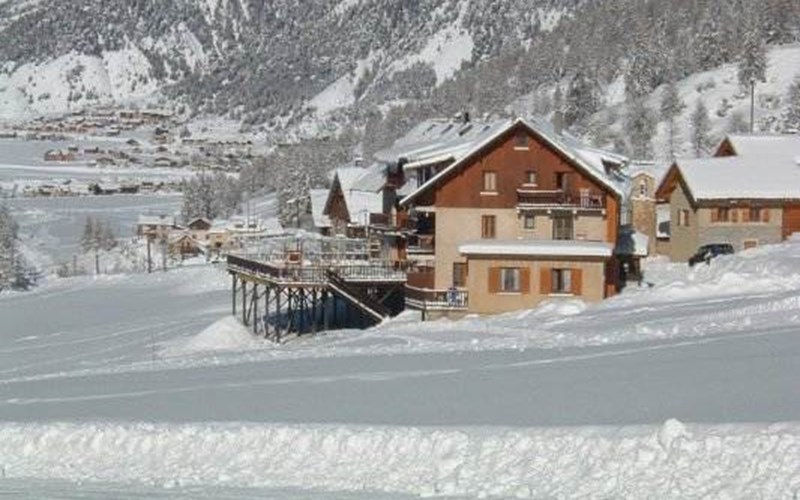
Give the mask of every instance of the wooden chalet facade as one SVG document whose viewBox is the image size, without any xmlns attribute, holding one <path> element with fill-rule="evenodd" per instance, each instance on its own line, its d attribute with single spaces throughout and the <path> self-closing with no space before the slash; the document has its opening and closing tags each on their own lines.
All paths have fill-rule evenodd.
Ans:
<svg viewBox="0 0 800 500">
<path fill-rule="evenodd" d="M 408 257 L 417 267 L 408 276 L 407 303 L 432 315 L 463 313 L 496 313 L 533 307 L 543 300 L 556 297 L 577 297 L 596 302 L 617 292 L 618 270 L 612 254 L 617 242 L 622 194 L 612 178 L 620 164 L 600 160 L 592 163 L 586 158 L 596 159 L 600 153 L 584 154 L 523 120 L 515 120 L 489 126 L 476 142 L 448 161 L 433 156 L 430 163 L 416 162 L 428 170 L 417 175 L 419 186 L 400 201 L 401 209 L 407 211 L 413 228 L 409 237 Z"/>
</svg>

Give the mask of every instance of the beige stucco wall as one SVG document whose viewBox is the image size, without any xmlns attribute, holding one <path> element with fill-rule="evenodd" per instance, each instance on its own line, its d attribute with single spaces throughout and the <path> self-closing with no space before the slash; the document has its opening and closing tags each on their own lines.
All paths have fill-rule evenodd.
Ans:
<svg viewBox="0 0 800 500">
<path fill-rule="evenodd" d="M 502 260 L 494 258 L 478 258 L 472 257 L 469 261 L 468 287 L 469 291 L 469 311 L 473 313 L 486 314 L 505 312 L 532 308 L 543 300 L 555 298 L 574 298 L 569 294 L 551 295 L 540 290 L 540 273 L 542 268 L 566 268 L 582 270 L 582 292 L 579 298 L 591 302 L 596 302 L 604 299 L 605 273 L 605 262 L 573 261 L 559 260 L 537 261 L 532 259 L 516 260 Z M 502 267 L 530 268 L 530 294 L 515 293 L 489 293 L 489 268 Z"/>
<path fill-rule="evenodd" d="M 435 241 L 435 288 L 446 289 L 452 285 L 452 268 L 454 262 L 466 262 L 466 258 L 459 253 L 458 248 L 462 242 L 481 240 L 481 216 L 486 215 L 496 215 L 496 240 L 534 239 L 551 240 L 553 223 L 551 215 L 541 212 L 535 214 L 535 229 L 529 230 L 524 229 L 524 217 L 514 209 L 491 209 L 447 208 L 437 207 L 436 212 Z M 606 221 L 601 213 L 577 213 L 574 222 L 575 238 L 590 241 L 605 241 L 607 226 Z"/>
<path fill-rule="evenodd" d="M 713 243 L 731 243 L 736 251 L 744 250 L 746 241 L 755 241 L 759 245 L 779 243 L 782 239 L 782 230 L 783 210 L 779 207 L 769 207 L 769 222 L 742 222 L 742 217 L 740 212 L 737 222 L 711 222 L 713 208 L 702 208 L 698 210 L 698 246 Z"/>
<path fill-rule="evenodd" d="M 675 262 L 685 261 L 696 252 L 698 245 L 697 235 L 698 229 L 698 214 L 692 207 L 683 189 L 682 185 L 679 184 L 670 197 L 671 222 L 670 227 L 670 242 L 669 255 L 671 260 Z M 680 211 L 685 209 L 689 211 L 689 227 L 678 225 Z"/>
</svg>

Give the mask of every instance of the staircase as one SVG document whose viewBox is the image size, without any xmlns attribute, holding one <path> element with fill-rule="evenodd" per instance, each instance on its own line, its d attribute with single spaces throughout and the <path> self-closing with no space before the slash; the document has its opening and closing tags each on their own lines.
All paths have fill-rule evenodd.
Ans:
<svg viewBox="0 0 800 500">
<path fill-rule="evenodd" d="M 391 315 L 390 309 L 380 302 L 369 297 L 360 290 L 350 285 L 335 271 L 329 270 L 327 274 L 329 288 L 337 295 L 346 300 L 359 309 L 379 323 Z"/>
</svg>

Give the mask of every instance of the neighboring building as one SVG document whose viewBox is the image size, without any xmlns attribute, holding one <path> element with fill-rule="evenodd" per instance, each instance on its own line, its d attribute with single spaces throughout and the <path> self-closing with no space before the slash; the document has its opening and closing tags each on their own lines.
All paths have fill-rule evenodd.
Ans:
<svg viewBox="0 0 800 500">
<path fill-rule="evenodd" d="M 380 218 L 385 212 L 383 190 L 386 180 L 382 165 L 378 164 L 366 168 L 355 166 L 347 166 L 336 169 L 323 212 L 330 220 L 331 234 L 352 237 L 364 237 L 371 222 L 376 217 Z"/>
<path fill-rule="evenodd" d="M 715 156 L 710 158 L 678 161 L 672 165 L 658 188 L 657 197 L 660 202 L 668 202 L 670 209 L 670 258 L 674 261 L 685 261 L 702 245 L 714 243 L 731 243 L 737 251 L 765 244 L 780 242 L 795 232 L 800 232 L 800 135 L 732 135 L 722 141 Z"/>
<path fill-rule="evenodd" d="M 168 251 L 170 255 L 179 256 L 181 259 L 189 257 L 194 257 L 206 253 L 206 248 L 203 242 L 196 240 L 189 232 L 183 231 L 176 231 L 171 233 L 168 239 Z"/>
<path fill-rule="evenodd" d="M 137 235 L 140 236 L 158 239 L 167 238 L 172 230 L 180 229 L 174 216 L 162 215 L 140 215 L 137 222 Z"/>
<path fill-rule="evenodd" d="M 634 230 L 647 236 L 648 240 L 647 250 L 649 254 L 654 254 L 656 250 L 656 243 L 657 225 L 655 192 L 656 188 L 656 179 L 651 171 L 633 167 L 629 173 L 631 181 L 628 202 L 630 213 L 628 223 Z"/>
<path fill-rule="evenodd" d="M 309 193 L 310 202 L 309 207 L 311 212 L 311 216 L 315 230 L 324 236 L 330 236 L 331 232 L 331 220 L 325 213 L 325 207 L 329 194 L 329 189 L 311 189 Z"/>
<path fill-rule="evenodd" d="M 205 241 L 207 233 L 212 227 L 212 221 L 204 217 L 196 217 L 188 222 L 186 225 L 186 229 L 192 237 L 199 241 Z"/>
<path fill-rule="evenodd" d="M 56 150 L 48 150 L 44 155 L 44 160 L 48 162 L 70 162 L 75 161 L 76 157 L 74 153 L 70 151 Z"/>
<path fill-rule="evenodd" d="M 596 302 L 617 292 L 619 269 L 613 254 L 617 241 L 625 179 L 620 172 L 625 159 L 577 143 L 561 136 L 542 125 L 522 119 L 475 123 L 466 119 L 461 122 L 425 121 L 388 150 L 378 153 L 377 158 L 387 164 L 389 173 L 400 167 L 412 188 L 398 203 L 409 218 L 408 257 L 418 268 L 408 276 L 407 299 L 409 306 L 422 309 L 428 314 L 494 313 L 529 308 L 548 298 L 575 297 Z"/>
</svg>

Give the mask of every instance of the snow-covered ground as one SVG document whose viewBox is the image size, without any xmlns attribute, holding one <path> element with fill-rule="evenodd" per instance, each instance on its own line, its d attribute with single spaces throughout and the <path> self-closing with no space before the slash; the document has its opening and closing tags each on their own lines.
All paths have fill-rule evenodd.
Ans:
<svg viewBox="0 0 800 500">
<path fill-rule="evenodd" d="M 725 256 L 693 269 L 657 260 L 648 262 L 647 278 L 654 286 L 631 289 L 604 304 L 550 303 L 531 311 L 494 318 L 420 324 L 409 314 L 368 331 L 347 331 L 297 339 L 279 346 L 254 338 L 229 317 L 229 280 L 221 268 L 201 267 L 148 275 L 57 280 L 34 292 L 0 296 L 0 422 L 0 494 L 29 488 L 47 498 L 59 491 L 81 498 L 112 496 L 267 498 L 402 498 L 406 495 L 522 498 L 794 498 L 800 486 L 800 394 L 796 373 L 800 342 L 800 241 Z"/>
</svg>

